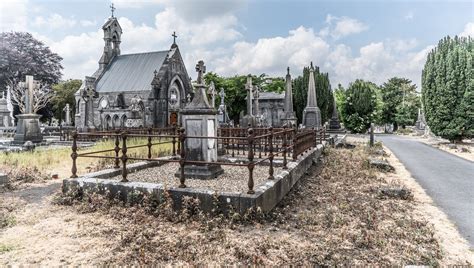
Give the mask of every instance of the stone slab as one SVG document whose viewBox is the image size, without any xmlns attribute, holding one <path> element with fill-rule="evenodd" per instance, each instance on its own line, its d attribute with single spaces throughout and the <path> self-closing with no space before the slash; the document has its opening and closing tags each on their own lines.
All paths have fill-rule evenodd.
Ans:
<svg viewBox="0 0 474 268">
<path fill-rule="evenodd" d="M 123 201 L 129 201 L 136 197 L 138 193 L 150 193 L 158 200 L 163 200 L 165 191 L 167 191 L 173 200 L 173 205 L 174 209 L 178 210 L 183 208 L 183 197 L 190 197 L 199 199 L 199 205 L 201 210 L 208 213 L 214 213 L 218 211 L 225 214 L 230 213 L 238 213 L 243 215 L 251 209 L 260 211 L 266 213 L 272 210 L 284 197 L 307 171 L 318 159 L 327 143 L 323 142 L 296 160 L 288 162 L 288 169 L 275 174 L 275 179 L 265 181 L 255 187 L 255 193 L 251 194 L 236 192 L 219 192 L 209 189 L 183 188 L 173 187 L 165 189 L 162 184 L 154 183 L 132 182 L 122 182 L 105 179 L 115 176 L 122 171 L 115 169 L 111 169 L 93 173 L 74 179 L 65 179 L 63 182 L 63 193 L 73 189 L 78 189 L 81 191 L 95 191 L 102 194 L 106 194 L 110 197 L 116 197 Z M 147 163 L 142 162 L 128 165 L 129 170 L 139 170 L 152 166 L 154 162 Z"/>
<path fill-rule="evenodd" d="M 8 176 L 6 174 L 2 173 L 0 173 L 0 186 L 4 186 L 8 184 L 9 182 Z"/>
</svg>

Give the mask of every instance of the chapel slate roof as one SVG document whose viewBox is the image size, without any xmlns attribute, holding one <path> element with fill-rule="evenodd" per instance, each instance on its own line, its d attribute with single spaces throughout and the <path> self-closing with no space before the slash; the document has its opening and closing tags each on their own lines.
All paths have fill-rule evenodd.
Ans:
<svg viewBox="0 0 474 268">
<path fill-rule="evenodd" d="M 260 92 L 259 95 L 259 99 L 284 99 L 285 97 L 285 93 L 281 93 L 281 94 L 273 92 Z"/>
<path fill-rule="evenodd" d="M 155 70 L 159 71 L 169 51 L 158 51 L 156 52 L 152 52 L 132 54 L 128 54 L 116 56 L 108 66 L 104 73 L 97 82 L 96 87 L 96 92 L 117 92 L 140 91 L 147 91 L 152 89 L 151 85 L 154 75 Z"/>
</svg>

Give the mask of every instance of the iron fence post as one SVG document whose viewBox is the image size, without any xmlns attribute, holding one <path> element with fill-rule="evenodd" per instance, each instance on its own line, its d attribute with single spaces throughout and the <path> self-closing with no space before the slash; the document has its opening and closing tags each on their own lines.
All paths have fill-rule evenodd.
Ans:
<svg viewBox="0 0 474 268">
<path fill-rule="evenodd" d="M 180 183 L 179 188 L 186 188 L 185 181 L 185 172 L 184 167 L 185 169 L 185 160 L 186 156 L 185 147 L 185 143 L 186 137 L 184 128 L 180 128 L 179 131 L 180 132 L 179 137 L 180 145 L 181 143 L 180 150 L 180 162 L 179 160 L 180 168 Z"/>
<path fill-rule="evenodd" d="M 152 154 L 151 152 L 152 144 L 151 140 L 152 142 L 152 136 L 151 138 L 152 133 L 152 129 L 150 128 L 148 128 L 148 141 L 147 145 L 148 149 L 148 159 L 151 159 Z"/>
<path fill-rule="evenodd" d="M 120 168 L 120 160 L 119 156 L 120 148 L 120 138 L 119 134 L 120 134 L 119 130 L 116 130 L 115 133 L 115 149 L 114 147 L 115 155 L 115 163 L 114 168 Z"/>
<path fill-rule="evenodd" d="M 269 172 L 269 178 L 267 179 L 273 180 L 274 178 L 274 174 L 273 161 L 274 157 L 273 150 L 273 129 L 271 126 L 269 129 L 270 133 L 269 138 L 269 159 L 270 163 Z"/>
<path fill-rule="evenodd" d="M 287 165 L 287 132 L 286 125 L 284 126 L 283 141 L 283 169 L 287 169 L 288 168 Z"/>
<path fill-rule="evenodd" d="M 72 165 L 71 171 L 72 173 L 71 178 L 77 178 L 77 168 L 76 161 L 78 156 L 77 153 L 77 138 L 78 136 L 77 131 L 74 131 L 73 136 L 72 151 L 71 155 L 72 161 L 73 162 Z"/>
<path fill-rule="evenodd" d="M 121 156 L 122 162 L 122 178 L 121 182 L 128 182 L 127 177 L 128 173 L 127 172 L 126 163 L 128 159 L 127 154 L 127 147 L 126 143 L 127 139 L 127 133 L 128 132 L 124 131 L 121 136 L 122 136 L 122 158 Z"/>
<path fill-rule="evenodd" d="M 253 149 L 254 135 L 254 130 L 251 128 L 248 129 L 248 133 L 247 140 L 249 149 L 248 156 L 248 167 L 249 173 L 248 186 L 249 190 L 246 192 L 249 194 L 255 194 L 254 187 L 253 170 L 255 165 L 253 161 L 254 160 Z"/>
</svg>

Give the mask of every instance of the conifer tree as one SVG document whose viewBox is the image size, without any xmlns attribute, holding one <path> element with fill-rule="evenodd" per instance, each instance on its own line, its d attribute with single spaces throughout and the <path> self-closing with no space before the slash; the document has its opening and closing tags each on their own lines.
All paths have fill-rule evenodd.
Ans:
<svg viewBox="0 0 474 268">
<path fill-rule="evenodd" d="M 452 38 L 448 36 L 439 41 L 438 46 L 429 53 L 422 74 L 422 100 L 425 111 L 425 117 L 428 125 L 433 133 L 447 139 L 454 141 L 458 141 L 464 138 L 468 138 L 473 137 L 474 129 L 474 72 L 473 68 L 474 52 L 474 40 L 470 37 L 457 37 Z"/>
</svg>

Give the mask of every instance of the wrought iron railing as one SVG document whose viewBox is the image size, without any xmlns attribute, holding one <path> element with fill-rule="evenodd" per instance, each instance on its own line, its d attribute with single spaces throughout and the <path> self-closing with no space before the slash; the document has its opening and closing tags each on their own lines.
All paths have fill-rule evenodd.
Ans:
<svg viewBox="0 0 474 268">
<path fill-rule="evenodd" d="M 248 168 L 248 194 L 254 193 L 254 182 L 253 171 L 256 165 L 268 164 L 268 179 L 274 179 L 275 158 L 279 157 L 283 169 L 287 169 L 288 157 L 295 161 L 303 154 L 315 147 L 326 138 L 325 129 L 317 130 L 312 129 L 272 128 L 220 128 L 217 136 L 187 136 L 184 128 L 176 129 L 154 129 L 149 128 L 144 134 L 142 130 L 134 132 L 129 130 L 121 131 L 93 133 L 80 133 L 76 132 L 72 135 L 73 139 L 72 150 L 72 178 L 77 178 L 77 158 L 84 157 L 110 159 L 114 161 L 114 168 L 121 169 L 122 182 L 128 182 L 128 175 L 127 164 L 128 160 L 141 161 L 178 162 L 180 166 L 179 187 L 186 188 L 186 180 L 184 171 L 186 165 L 206 165 L 213 164 L 225 166 L 239 166 Z M 216 140 L 220 149 L 224 150 L 226 154 L 232 157 L 241 156 L 245 161 L 234 162 L 219 160 L 212 162 L 192 160 L 188 158 L 184 143 L 189 139 Z M 115 147 L 110 149 L 82 153 L 78 152 L 77 141 L 85 137 L 99 137 L 113 138 Z M 168 158 L 154 157 L 152 153 L 153 146 L 170 143 L 172 148 Z M 128 153 L 131 149 L 143 148 L 147 147 L 147 157 L 130 157 Z M 130 138 L 146 139 L 146 144 L 127 146 L 127 141 Z M 101 155 L 105 153 L 113 153 L 113 155 Z"/>
</svg>

